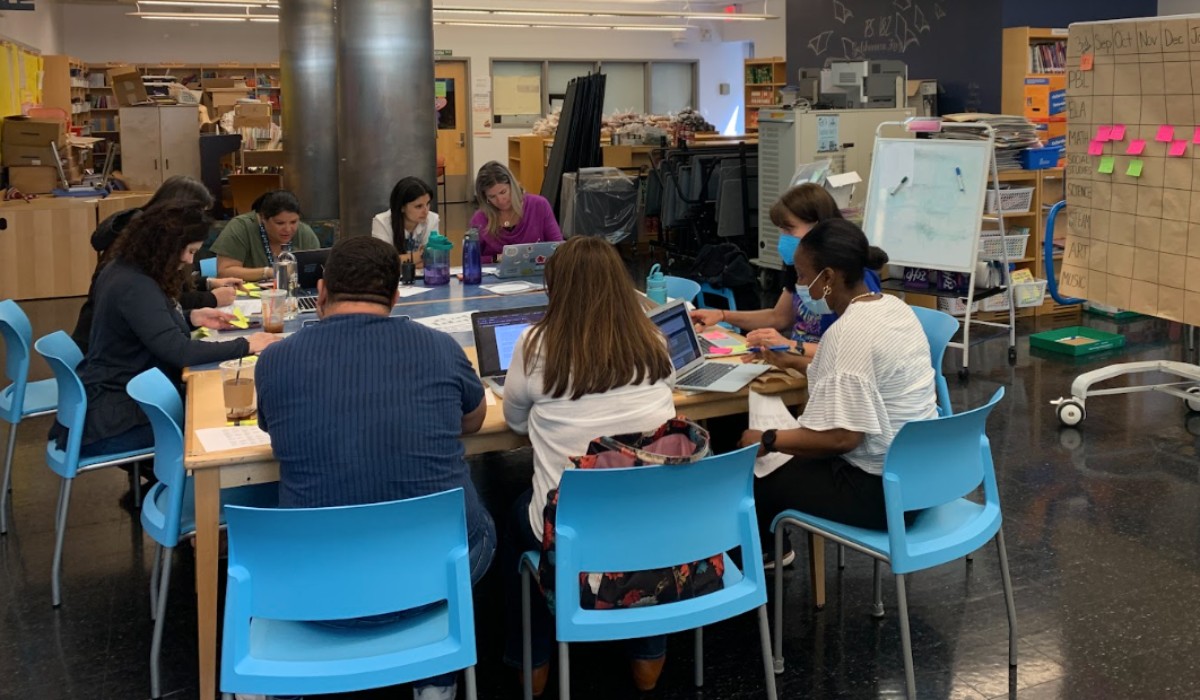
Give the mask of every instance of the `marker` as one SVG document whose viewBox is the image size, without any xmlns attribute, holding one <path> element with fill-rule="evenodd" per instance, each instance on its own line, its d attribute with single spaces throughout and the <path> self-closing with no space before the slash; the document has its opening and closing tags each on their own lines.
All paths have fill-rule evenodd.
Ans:
<svg viewBox="0 0 1200 700">
<path fill-rule="evenodd" d="M 965 187 L 962 175 L 961 168 L 956 166 L 955 169 L 957 179 L 960 191 L 961 192 L 965 193 Z"/>
<path fill-rule="evenodd" d="M 791 350 L 792 346 L 784 344 L 785 345 L 778 345 L 766 347 L 755 346 L 747 348 L 747 352 L 755 353 L 762 352 L 767 350 L 772 351 L 779 352 Z"/>
<path fill-rule="evenodd" d="M 901 181 L 889 192 L 889 196 L 894 196 L 908 181 L 908 177 L 906 176 L 901 179 Z"/>
</svg>

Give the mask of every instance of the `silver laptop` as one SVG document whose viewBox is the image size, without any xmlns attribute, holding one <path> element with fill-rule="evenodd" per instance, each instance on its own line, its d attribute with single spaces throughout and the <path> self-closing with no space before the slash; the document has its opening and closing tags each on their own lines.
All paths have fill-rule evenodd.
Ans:
<svg viewBox="0 0 1200 700">
<path fill-rule="evenodd" d="M 478 312 L 472 315 L 472 329 L 480 376 L 497 396 L 503 397 L 504 383 L 516 342 L 524 330 L 541 319 L 545 313 L 546 305 L 541 306 Z"/>
<path fill-rule="evenodd" d="M 542 274 L 546 262 L 560 244 L 561 241 L 526 244 L 506 245 L 503 249 L 501 261 L 497 267 L 496 277 L 503 278 L 535 276 Z"/>
<path fill-rule="evenodd" d="M 700 343 L 684 301 L 678 300 L 649 311 L 648 316 L 667 338 L 668 350 L 677 375 L 675 388 L 696 391 L 706 391 L 731 393 L 740 391 L 756 377 L 770 369 L 770 365 L 709 361 L 704 359 Z"/>
</svg>

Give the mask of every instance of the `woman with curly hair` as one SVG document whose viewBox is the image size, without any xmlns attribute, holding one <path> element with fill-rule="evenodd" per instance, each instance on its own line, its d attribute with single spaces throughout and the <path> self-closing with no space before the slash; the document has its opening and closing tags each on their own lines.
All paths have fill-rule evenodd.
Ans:
<svg viewBox="0 0 1200 700">
<path fill-rule="evenodd" d="M 88 395 L 81 455 L 90 456 L 145 449 L 153 445 L 153 436 L 148 419 L 126 392 L 126 383 L 139 373 L 156 366 L 178 385 L 183 367 L 227 360 L 258 352 L 280 337 L 263 333 L 220 343 L 208 343 L 190 338 L 193 327 L 226 328 L 233 315 L 212 308 L 194 309 L 184 315 L 178 300 L 189 278 L 194 256 L 209 232 L 210 218 L 195 206 L 167 202 L 147 208 L 133 221 L 113 249 L 111 260 L 96 279 L 94 289 L 95 306 L 90 348 L 77 370 Z M 56 423 L 50 437 L 65 445 L 66 429 Z"/>
</svg>

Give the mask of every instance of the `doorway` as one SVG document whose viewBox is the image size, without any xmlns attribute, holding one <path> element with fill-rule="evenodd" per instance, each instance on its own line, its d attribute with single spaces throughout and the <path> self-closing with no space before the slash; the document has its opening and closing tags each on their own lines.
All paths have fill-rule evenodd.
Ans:
<svg viewBox="0 0 1200 700">
<path fill-rule="evenodd" d="M 473 198 L 473 173 L 470 162 L 469 140 L 471 132 L 469 103 L 470 97 L 467 60 L 463 58 L 438 58 L 435 63 L 435 101 L 438 109 L 437 154 L 443 167 L 439 174 L 437 186 L 438 212 L 442 220 L 442 233 L 456 243 L 455 249 L 461 249 L 461 241 L 469 219 L 475 210 Z"/>
</svg>

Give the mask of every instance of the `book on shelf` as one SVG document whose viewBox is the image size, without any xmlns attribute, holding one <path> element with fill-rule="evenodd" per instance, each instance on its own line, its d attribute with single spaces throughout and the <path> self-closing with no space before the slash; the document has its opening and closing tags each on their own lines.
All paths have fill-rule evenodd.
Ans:
<svg viewBox="0 0 1200 700">
<path fill-rule="evenodd" d="M 1066 40 L 1030 44 L 1029 48 L 1030 56 L 1029 72 L 1033 74 L 1056 73 L 1065 73 L 1066 57 Z"/>
</svg>

